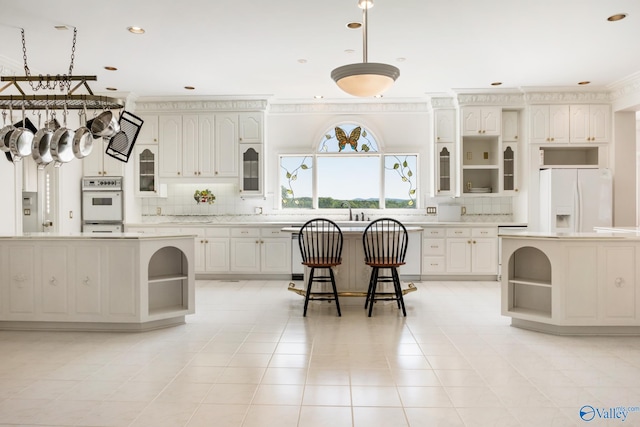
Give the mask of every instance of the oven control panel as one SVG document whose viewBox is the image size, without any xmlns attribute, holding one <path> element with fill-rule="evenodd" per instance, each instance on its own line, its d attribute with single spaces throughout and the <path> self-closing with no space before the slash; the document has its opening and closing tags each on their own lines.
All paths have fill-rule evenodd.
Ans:
<svg viewBox="0 0 640 427">
<path fill-rule="evenodd" d="M 104 176 L 105 177 L 82 177 L 82 191 L 122 191 L 122 183 L 123 177 L 119 176 L 108 177 Z"/>
</svg>

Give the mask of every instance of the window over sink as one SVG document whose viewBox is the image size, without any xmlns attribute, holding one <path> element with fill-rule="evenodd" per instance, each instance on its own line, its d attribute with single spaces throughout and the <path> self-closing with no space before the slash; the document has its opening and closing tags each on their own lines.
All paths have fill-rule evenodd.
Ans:
<svg viewBox="0 0 640 427">
<path fill-rule="evenodd" d="M 315 152 L 306 154 L 293 154 L 281 155 L 279 160 L 280 168 L 281 208 L 286 209 L 337 209 L 342 208 L 413 209 L 417 207 L 418 194 L 417 153 L 384 153 L 378 142 L 371 133 L 361 125 L 354 123 L 341 123 L 334 126 L 322 135 Z"/>
</svg>

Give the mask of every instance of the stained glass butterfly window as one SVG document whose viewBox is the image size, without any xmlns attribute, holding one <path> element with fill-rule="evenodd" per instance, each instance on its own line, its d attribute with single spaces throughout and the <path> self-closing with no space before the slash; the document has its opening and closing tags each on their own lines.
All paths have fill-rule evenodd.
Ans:
<svg viewBox="0 0 640 427">
<path fill-rule="evenodd" d="M 347 123 L 335 126 L 325 134 L 323 139 L 319 145 L 318 152 L 333 153 L 338 152 L 347 153 L 360 152 L 365 153 L 378 151 L 378 147 L 376 142 L 369 132 L 360 125 Z"/>
</svg>

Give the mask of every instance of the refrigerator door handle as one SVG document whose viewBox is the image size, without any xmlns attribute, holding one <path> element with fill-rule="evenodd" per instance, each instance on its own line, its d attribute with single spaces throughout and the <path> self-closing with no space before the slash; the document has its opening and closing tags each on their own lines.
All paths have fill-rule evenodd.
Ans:
<svg viewBox="0 0 640 427">
<path fill-rule="evenodd" d="M 575 216 L 575 223 L 573 229 L 578 232 L 583 230 L 582 225 L 583 227 L 582 220 L 582 208 L 583 210 L 582 201 L 582 192 L 583 190 L 579 178 L 576 182 L 576 186 L 574 206 Z"/>
</svg>

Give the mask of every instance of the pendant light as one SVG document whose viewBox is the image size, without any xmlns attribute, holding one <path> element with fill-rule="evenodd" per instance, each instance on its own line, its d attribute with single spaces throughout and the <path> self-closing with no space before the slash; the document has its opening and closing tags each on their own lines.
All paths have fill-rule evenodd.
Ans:
<svg viewBox="0 0 640 427">
<path fill-rule="evenodd" d="M 401 73 L 398 68 L 391 65 L 380 63 L 371 63 L 367 61 L 368 57 L 367 52 L 367 23 L 368 9 L 373 7 L 373 0 L 359 0 L 358 6 L 363 9 L 363 62 L 345 65 L 334 69 L 331 73 L 331 77 L 342 90 L 351 95 L 361 97 L 367 97 L 379 95 L 390 88 Z"/>
</svg>

